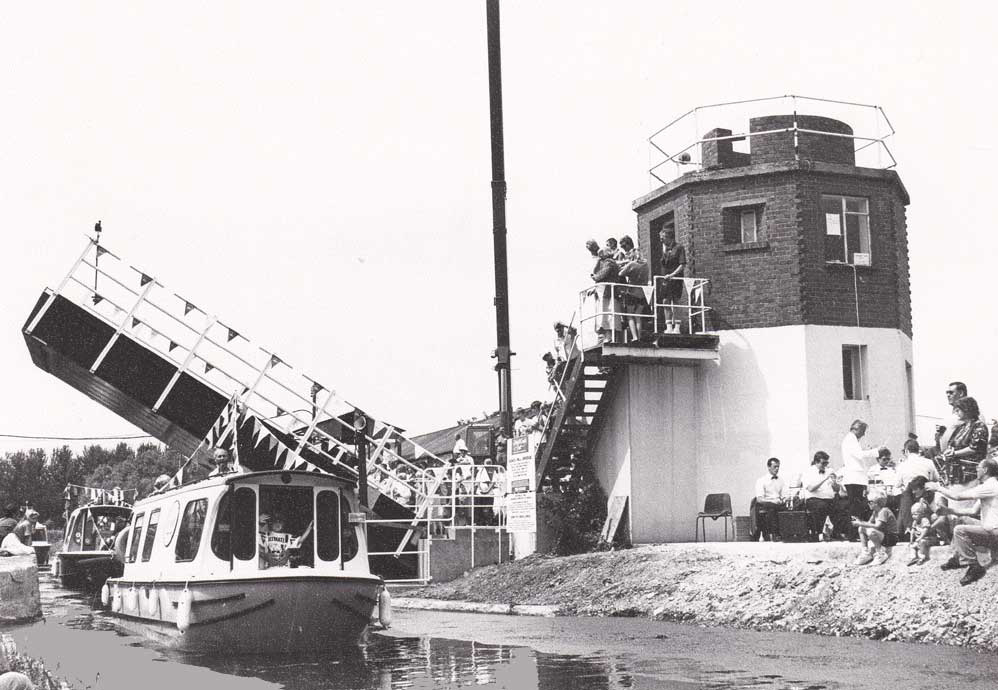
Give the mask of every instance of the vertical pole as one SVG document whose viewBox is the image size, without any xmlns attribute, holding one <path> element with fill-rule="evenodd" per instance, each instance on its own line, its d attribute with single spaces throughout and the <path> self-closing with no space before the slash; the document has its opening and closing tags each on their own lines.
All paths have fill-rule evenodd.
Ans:
<svg viewBox="0 0 998 690">
<path fill-rule="evenodd" d="M 505 212 L 506 184 L 504 172 L 504 155 L 501 68 L 499 0 L 486 0 L 489 90 L 491 138 L 493 231 L 496 293 L 495 297 L 497 340 L 496 356 L 497 362 L 495 368 L 498 373 L 501 422 L 504 435 L 512 437 L 511 353 L 510 348 L 508 293 L 506 226 Z"/>
<path fill-rule="evenodd" d="M 368 498 L 367 465 L 367 455 L 368 449 L 366 436 L 362 430 L 354 432 L 359 435 L 356 438 L 356 443 L 358 459 L 358 489 L 360 502 L 363 507 L 369 507 Z"/>
</svg>

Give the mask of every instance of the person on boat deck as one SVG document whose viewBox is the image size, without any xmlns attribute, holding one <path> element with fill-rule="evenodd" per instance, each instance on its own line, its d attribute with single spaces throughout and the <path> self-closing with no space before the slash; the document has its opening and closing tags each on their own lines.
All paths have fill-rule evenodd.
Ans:
<svg viewBox="0 0 998 690">
<path fill-rule="evenodd" d="M 235 471 L 232 465 L 231 458 L 228 450 L 224 448 L 218 447 L 214 449 L 212 458 L 215 465 L 214 469 L 209 473 L 209 477 L 212 477 L 227 474 Z"/>
<path fill-rule="evenodd" d="M 4 517 L 0 521 L 0 541 L 1 541 L 14 530 L 18 523 L 17 514 L 18 514 L 18 510 L 17 506 L 10 504 L 5 507 L 4 512 Z"/>
<path fill-rule="evenodd" d="M 302 536 L 296 537 L 285 531 L 285 521 L 279 512 L 272 517 L 265 513 L 261 513 L 259 520 L 260 549 L 259 568 L 264 569 L 287 565 L 289 560 L 294 553 L 300 549 L 301 545 L 310 534 L 314 525 L 310 522 Z"/>
<path fill-rule="evenodd" d="M 29 508 L 25 513 L 24 517 L 13 530 L 13 532 L 25 546 L 31 546 L 32 542 L 32 535 L 39 516 L 38 512 L 33 509 Z"/>
</svg>

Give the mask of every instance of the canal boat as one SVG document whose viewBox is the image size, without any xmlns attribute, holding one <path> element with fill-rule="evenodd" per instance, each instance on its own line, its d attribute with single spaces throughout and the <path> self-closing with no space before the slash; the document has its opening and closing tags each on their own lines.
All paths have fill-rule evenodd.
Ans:
<svg viewBox="0 0 998 690">
<path fill-rule="evenodd" d="M 354 480 L 323 472 L 275 469 L 260 471 L 237 471 L 170 488 L 135 503 L 126 549 L 123 575 L 108 580 L 101 592 L 101 600 L 124 625 L 170 648 L 219 654 L 265 653 L 282 654 L 325 651 L 336 645 L 356 643 L 376 615 L 387 625 L 390 614 L 383 579 L 370 573 L 364 530 Z"/>
<path fill-rule="evenodd" d="M 95 502 L 85 504 L 72 511 L 66 525 L 62 548 L 56 557 L 54 575 L 60 578 L 62 585 L 68 588 L 98 590 L 107 578 L 122 574 L 122 564 L 114 558 L 114 537 L 131 520 L 132 508 L 120 498 L 110 498 L 101 492 Z"/>
</svg>

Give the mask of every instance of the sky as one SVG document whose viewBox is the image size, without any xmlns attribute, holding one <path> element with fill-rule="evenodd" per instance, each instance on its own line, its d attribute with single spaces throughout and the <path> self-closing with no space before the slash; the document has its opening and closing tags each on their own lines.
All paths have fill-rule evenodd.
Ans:
<svg viewBox="0 0 998 690">
<path fill-rule="evenodd" d="M 0 400 L 0 433 L 57 436 L 129 435 L 137 429 L 31 364 L 19 329 L 42 289 L 57 284 L 99 218 L 110 249 L 369 411 L 418 434 L 499 408 L 491 351 L 495 346 L 488 94 L 484 1 L 445 0 L 416 3 L 196 3 L 7 4 L 0 27 L 0 199 L 5 247 L 0 257 L 0 350 L 6 393 Z M 998 410 L 998 375 L 991 358 L 996 328 L 990 305 L 998 233 L 991 231 L 995 113 L 993 29 L 998 9 L 983 3 L 951 3 L 945 10 L 911 3 L 836 3 L 835 8 L 771 2 L 747 10 L 742 2 L 503 2 L 503 73 L 514 404 L 547 397 L 541 354 L 550 348 L 552 321 L 571 318 L 591 267 L 584 240 L 635 233 L 631 201 L 650 190 L 648 135 L 690 108 L 711 103 L 794 93 L 880 105 L 898 132 L 890 144 L 911 199 L 908 221 L 912 281 L 917 414 L 941 415 L 946 382 L 962 378 L 986 411 Z M 52 444 L 0 439 L 0 450 Z"/>
</svg>

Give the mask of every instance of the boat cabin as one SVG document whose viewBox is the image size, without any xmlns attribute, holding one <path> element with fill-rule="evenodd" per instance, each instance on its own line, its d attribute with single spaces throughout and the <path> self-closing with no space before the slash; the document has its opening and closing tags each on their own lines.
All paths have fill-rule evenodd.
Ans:
<svg viewBox="0 0 998 690">
<path fill-rule="evenodd" d="M 144 499 L 135 505 L 125 555 L 124 581 L 198 580 L 266 576 L 369 575 L 363 520 L 350 518 L 357 509 L 357 497 L 351 482 L 326 474 L 279 470 L 250 473 L 236 473 L 215 477 Z"/>
<path fill-rule="evenodd" d="M 113 547 L 114 536 L 127 524 L 131 517 L 132 510 L 129 506 L 109 505 L 87 505 L 74 510 L 69 519 L 65 532 L 63 552 L 85 552 L 108 551 Z"/>
</svg>

